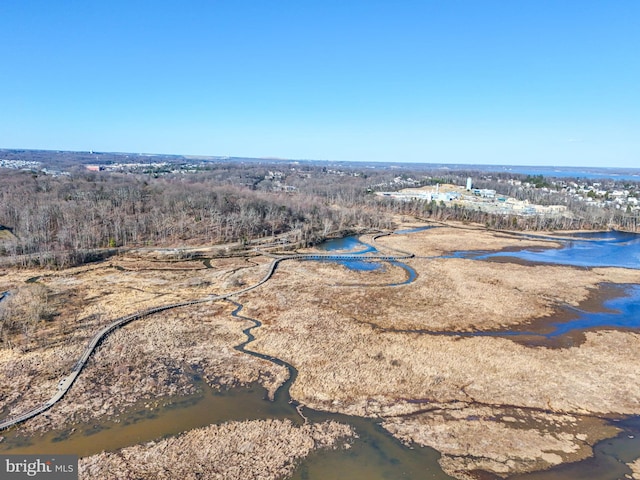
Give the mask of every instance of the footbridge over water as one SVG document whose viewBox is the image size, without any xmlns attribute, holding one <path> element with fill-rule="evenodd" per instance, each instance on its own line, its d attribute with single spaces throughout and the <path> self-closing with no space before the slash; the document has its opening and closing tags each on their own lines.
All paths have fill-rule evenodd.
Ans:
<svg viewBox="0 0 640 480">
<path fill-rule="evenodd" d="M 330 254 L 302 254 L 298 255 L 288 256 L 282 260 L 288 259 L 299 260 L 312 260 L 321 261 L 325 260 L 334 261 L 395 261 L 404 259 L 413 258 L 413 254 L 401 255 L 366 255 L 364 254 L 360 255 L 354 254 L 350 255 Z"/>
</svg>

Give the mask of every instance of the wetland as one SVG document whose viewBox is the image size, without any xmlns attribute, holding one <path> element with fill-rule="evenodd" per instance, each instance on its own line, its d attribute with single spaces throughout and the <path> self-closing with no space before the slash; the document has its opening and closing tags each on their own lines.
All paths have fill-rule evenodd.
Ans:
<svg viewBox="0 0 640 480">
<path fill-rule="evenodd" d="M 616 462 L 616 468 L 597 473 L 602 480 L 632 474 L 637 458 L 640 369 L 634 355 L 640 345 L 637 327 L 638 273 L 636 237 L 617 232 L 592 235 L 524 236 L 466 225 L 438 226 L 415 223 L 401 224 L 397 233 L 379 237 L 368 235 L 331 241 L 307 252 L 358 253 L 364 260 L 282 261 L 267 283 L 234 299 L 235 303 L 217 301 L 166 311 L 134 322 L 107 337 L 65 398 L 46 413 L 4 432 L 0 450 L 8 452 L 68 452 L 81 454 L 82 478 L 107 478 L 105 471 L 133 472 L 141 478 L 176 478 L 191 461 L 206 477 L 323 478 L 576 478 L 593 470 L 593 463 Z M 268 269 L 269 258 L 253 254 L 251 258 L 168 261 L 141 254 L 121 256 L 91 267 L 64 270 L 42 277 L 39 271 L 9 270 L 0 276 L 0 291 L 12 291 L 3 303 L 45 287 L 52 298 L 51 340 L 44 347 L 23 339 L 1 352 L 0 363 L 5 375 L 1 389 L 2 418 L 43 401 L 95 329 L 124 310 L 134 312 L 146 306 L 226 292 L 256 283 Z M 378 253 L 396 256 L 402 251 L 414 256 L 393 262 L 365 259 Z M 76 318 L 63 331 L 74 332 L 70 339 L 56 336 L 61 318 Z M 577 249 L 595 260 L 592 265 L 578 260 Z M 174 462 L 154 462 L 163 455 Z M 269 465 L 268 452 L 278 451 Z M 218 471 L 222 462 L 231 470 Z"/>
</svg>

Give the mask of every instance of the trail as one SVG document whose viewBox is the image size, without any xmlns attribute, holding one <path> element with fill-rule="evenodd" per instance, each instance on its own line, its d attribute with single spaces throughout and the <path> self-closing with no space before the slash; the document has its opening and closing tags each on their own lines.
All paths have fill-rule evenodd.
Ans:
<svg viewBox="0 0 640 480">
<path fill-rule="evenodd" d="M 396 261 L 413 257 L 413 254 L 399 251 L 400 255 L 374 255 L 298 254 L 280 256 L 273 259 L 264 277 L 256 283 L 247 287 L 230 293 L 219 295 L 210 295 L 204 298 L 158 306 L 118 318 L 103 328 L 95 334 L 75 364 L 70 373 L 59 381 L 55 393 L 43 404 L 14 417 L 8 418 L 0 422 L 0 431 L 4 430 L 37 416 L 48 410 L 64 398 L 86 366 L 91 356 L 105 339 L 116 330 L 132 322 L 158 313 L 177 308 L 209 302 L 224 300 L 237 296 L 255 289 L 267 282 L 273 275 L 281 262 L 291 260 L 333 260 Z M 276 358 L 245 350 L 245 346 L 254 338 L 250 331 L 258 325 L 254 325 L 245 330 L 248 340 L 236 348 L 239 350 L 263 358 L 284 366 L 288 368 L 291 376 L 295 376 L 295 369 L 285 362 Z M 237 316 L 242 307 L 239 303 L 233 302 L 238 308 L 232 313 Z M 0 301 L 8 293 L 4 292 L 0 294 Z M 258 321 L 247 317 L 241 317 L 254 322 Z"/>
</svg>

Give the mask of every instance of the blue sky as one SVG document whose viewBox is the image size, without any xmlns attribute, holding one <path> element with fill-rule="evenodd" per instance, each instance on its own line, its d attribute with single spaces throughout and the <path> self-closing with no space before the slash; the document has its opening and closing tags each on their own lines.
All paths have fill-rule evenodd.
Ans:
<svg viewBox="0 0 640 480">
<path fill-rule="evenodd" d="M 640 2 L 636 0 L 597 1 L 543 0 L 493 1 L 380 1 L 108 0 L 97 1 L 1 0 L 0 13 L 0 147 L 162 153 L 366 161 L 640 167 Z"/>
</svg>

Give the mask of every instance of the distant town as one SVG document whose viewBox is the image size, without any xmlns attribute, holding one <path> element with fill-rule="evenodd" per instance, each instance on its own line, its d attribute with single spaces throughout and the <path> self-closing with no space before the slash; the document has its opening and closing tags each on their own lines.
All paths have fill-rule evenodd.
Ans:
<svg viewBox="0 0 640 480">
<path fill-rule="evenodd" d="M 68 176 L 81 171 L 94 174 L 109 173 L 153 176 L 184 175 L 207 171 L 225 164 L 259 166 L 264 167 L 263 172 L 246 175 L 241 185 L 257 190 L 296 193 L 306 180 L 311 181 L 320 176 L 352 177 L 371 180 L 366 189 L 377 196 L 400 202 L 434 202 L 442 207 L 463 208 L 498 215 L 561 217 L 573 218 L 575 210 L 591 209 L 616 210 L 636 215 L 640 210 L 640 172 L 625 171 L 626 175 L 615 175 L 606 169 L 599 168 L 584 174 L 576 169 L 576 178 L 571 178 L 568 169 L 557 168 L 558 176 L 537 174 L 524 175 L 518 168 L 505 166 L 493 166 L 474 165 L 409 164 L 405 163 L 373 164 L 304 160 L 290 160 L 263 158 L 238 158 L 222 156 L 191 156 L 90 152 L 72 152 L 0 149 L 0 169 L 14 169 L 52 176 Z M 383 169 L 387 175 L 380 180 Z"/>
<path fill-rule="evenodd" d="M 535 183 L 514 179 L 497 179 L 498 183 L 505 182 L 521 191 L 539 190 L 542 195 L 549 196 L 553 194 L 556 198 L 565 196 L 565 204 L 551 204 L 539 205 L 527 200 L 522 200 L 498 193 L 495 189 L 483 188 L 474 188 L 472 178 L 468 177 L 465 187 L 447 184 L 438 184 L 434 187 L 404 188 L 394 191 L 377 191 L 377 195 L 400 201 L 419 200 L 429 202 L 441 202 L 448 206 L 458 206 L 490 213 L 510 215 L 536 215 L 555 216 L 572 215 L 566 204 L 571 200 L 602 208 L 624 209 L 628 212 L 640 210 L 640 203 L 638 199 L 638 186 L 627 182 L 622 185 L 611 182 L 606 185 L 602 182 L 553 180 L 549 181 L 550 186 L 540 186 Z M 397 176 L 397 184 L 420 184 L 420 181 L 411 180 L 405 181 Z M 481 180 L 488 181 L 485 175 Z"/>
</svg>

